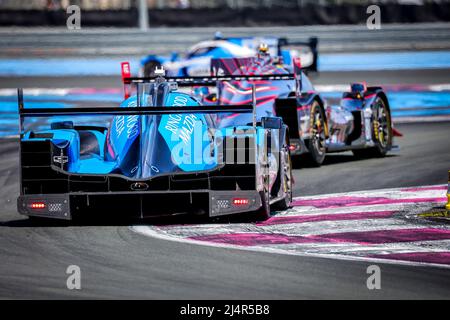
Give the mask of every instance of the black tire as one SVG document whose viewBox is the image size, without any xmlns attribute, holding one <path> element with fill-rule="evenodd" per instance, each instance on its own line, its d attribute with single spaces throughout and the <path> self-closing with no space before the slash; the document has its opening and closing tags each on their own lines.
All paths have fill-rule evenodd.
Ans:
<svg viewBox="0 0 450 320">
<path fill-rule="evenodd" d="M 161 63 L 157 61 L 153 60 L 151 60 L 144 65 L 144 77 L 149 77 L 154 76 L 154 72 L 156 68 L 160 68 L 161 67 Z"/>
<path fill-rule="evenodd" d="M 392 146 L 392 127 L 391 116 L 389 110 L 385 101 L 382 97 L 378 96 L 375 101 L 373 107 L 372 132 L 372 136 L 375 143 L 375 147 L 364 149 L 357 149 L 352 151 L 354 155 L 359 158 L 363 158 L 384 157 L 391 148 Z"/>
<path fill-rule="evenodd" d="M 254 219 L 252 220 L 259 221 L 264 221 L 270 218 L 271 209 L 270 208 L 270 196 L 268 190 L 265 190 L 260 192 L 260 194 L 262 205 L 258 210 L 254 212 Z"/>
<path fill-rule="evenodd" d="M 325 158 L 326 152 L 326 148 L 325 144 L 326 140 L 326 122 L 324 110 L 321 106 L 318 101 L 314 101 L 311 107 L 310 124 L 311 122 L 311 137 L 306 142 L 309 153 L 305 154 L 305 159 L 311 164 L 318 167 L 322 164 Z"/>
<path fill-rule="evenodd" d="M 278 201 L 272 205 L 272 209 L 277 210 L 286 210 L 291 207 L 292 197 L 292 163 L 290 153 L 287 144 L 283 148 L 283 152 L 281 152 L 280 157 L 281 163 L 279 176 L 280 174 L 280 189 L 283 188 L 283 192 L 285 193 L 285 197 L 281 200 Z"/>
<path fill-rule="evenodd" d="M 37 217 L 33 216 L 28 216 L 28 220 L 30 224 L 34 225 L 38 225 L 43 223 L 41 222 L 45 222 L 44 218 Z"/>
<path fill-rule="evenodd" d="M 68 226 L 71 222 L 66 220 L 54 219 L 45 217 L 29 216 L 28 217 L 28 221 L 30 225 L 35 226 Z"/>
<path fill-rule="evenodd" d="M 291 155 L 291 161 L 293 170 L 294 169 L 300 169 L 303 167 L 303 163 L 308 161 L 308 159 L 305 159 L 305 155 Z"/>
<path fill-rule="evenodd" d="M 261 206 L 257 211 L 255 211 L 253 216 L 255 221 L 262 221 L 267 220 L 270 216 L 270 193 L 269 176 L 269 172 L 264 172 L 263 175 L 263 190 L 259 191 L 262 205 Z M 267 152 L 265 154 L 265 159 L 261 162 L 265 165 L 264 166 L 268 163 Z M 265 167 L 264 167 L 267 171 L 269 169 Z M 265 145 L 264 149 L 267 150 Z"/>
</svg>

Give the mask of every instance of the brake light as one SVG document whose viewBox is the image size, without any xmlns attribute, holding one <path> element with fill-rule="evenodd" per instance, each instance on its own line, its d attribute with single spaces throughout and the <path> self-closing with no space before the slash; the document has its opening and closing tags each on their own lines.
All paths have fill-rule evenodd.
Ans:
<svg viewBox="0 0 450 320">
<path fill-rule="evenodd" d="M 237 206 L 242 205 L 248 205 L 249 203 L 249 199 L 245 198 L 234 198 L 232 201 L 233 205 Z"/>
<path fill-rule="evenodd" d="M 296 150 L 296 145 L 289 145 L 289 150 L 292 151 Z"/>
<path fill-rule="evenodd" d="M 30 204 L 30 208 L 33 209 L 44 209 L 46 208 L 46 204 L 43 202 L 33 202 Z"/>
</svg>

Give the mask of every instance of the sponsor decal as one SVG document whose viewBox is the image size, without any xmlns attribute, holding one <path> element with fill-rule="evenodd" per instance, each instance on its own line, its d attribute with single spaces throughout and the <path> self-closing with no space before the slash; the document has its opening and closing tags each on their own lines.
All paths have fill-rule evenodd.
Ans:
<svg viewBox="0 0 450 320">
<path fill-rule="evenodd" d="M 194 130 L 195 124 L 198 119 L 196 115 L 192 114 L 184 115 L 176 114 L 172 114 L 168 116 L 165 126 L 164 124 L 164 129 L 171 132 L 172 134 L 171 138 L 175 138 L 177 140 L 181 139 L 186 146 L 190 142 L 192 134 Z"/>
<path fill-rule="evenodd" d="M 126 132 L 126 135 L 127 139 L 131 139 L 135 137 L 138 133 L 138 122 L 139 116 L 137 115 L 132 115 L 130 116 L 119 116 L 115 117 L 115 127 L 117 138 L 121 139 L 120 138 L 123 132 Z"/>
</svg>

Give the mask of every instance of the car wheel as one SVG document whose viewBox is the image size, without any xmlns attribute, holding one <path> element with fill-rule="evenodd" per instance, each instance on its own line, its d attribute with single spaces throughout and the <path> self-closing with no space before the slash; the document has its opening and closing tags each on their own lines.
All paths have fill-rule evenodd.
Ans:
<svg viewBox="0 0 450 320">
<path fill-rule="evenodd" d="M 160 68 L 161 67 L 161 63 L 157 61 L 153 60 L 148 62 L 144 65 L 144 77 L 150 77 L 154 76 L 154 72 L 156 68 Z"/>
<path fill-rule="evenodd" d="M 273 204 L 272 208 L 276 210 L 287 210 L 291 206 L 292 198 L 292 163 L 290 154 L 287 144 L 281 154 L 282 158 L 280 174 L 281 174 L 280 187 L 285 195 L 283 199 Z"/>
<path fill-rule="evenodd" d="M 270 211 L 271 213 L 270 206 L 270 195 L 269 193 L 268 180 L 267 183 L 265 182 L 264 190 L 259 192 L 261 193 L 260 194 L 262 205 L 255 213 L 255 219 L 253 220 L 260 221 L 264 221 L 270 218 Z"/>
<path fill-rule="evenodd" d="M 270 187 L 269 174 L 267 165 L 268 163 L 267 155 L 266 153 L 263 160 L 262 158 L 262 163 L 264 170 L 262 175 L 263 179 L 263 190 L 259 191 L 262 205 L 254 214 L 254 220 L 258 221 L 262 221 L 267 220 L 270 216 Z M 267 150 L 265 146 L 264 150 Z"/>
<path fill-rule="evenodd" d="M 70 224 L 70 221 L 65 220 L 53 219 L 45 217 L 29 216 L 28 217 L 28 223 L 33 226 L 66 226 Z"/>
<path fill-rule="evenodd" d="M 381 97 L 377 97 L 374 103 L 373 111 L 372 130 L 372 135 L 375 143 L 375 147 L 364 149 L 359 149 L 353 150 L 353 154 L 359 158 L 380 157 L 384 157 L 391 148 L 392 144 L 392 126 L 390 113 L 385 102 Z"/>
<path fill-rule="evenodd" d="M 33 225 L 38 225 L 43 223 L 44 221 L 45 223 L 45 219 L 41 217 L 29 216 L 28 217 L 28 222 Z"/>
<path fill-rule="evenodd" d="M 315 166 L 320 166 L 323 162 L 325 158 L 326 150 L 326 123 L 324 111 L 318 102 L 314 101 L 311 108 L 311 134 L 310 138 L 307 142 L 307 145 L 309 153 L 305 156 L 310 163 Z"/>
</svg>

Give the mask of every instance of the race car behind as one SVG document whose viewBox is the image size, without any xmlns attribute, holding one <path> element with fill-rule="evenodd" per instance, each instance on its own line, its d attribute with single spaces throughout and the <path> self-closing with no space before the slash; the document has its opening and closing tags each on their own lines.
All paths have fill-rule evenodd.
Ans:
<svg viewBox="0 0 450 320">
<path fill-rule="evenodd" d="M 356 83 L 349 86 L 350 92 L 344 92 L 339 105 L 329 105 L 325 99 L 315 89 L 305 72 L 304 74 L 300 58 L 295 58 L 291 67 L 279 63 L 279 59 L 272 57 L 265 46 L 261 46 L 257 56 L 250 58 L 212 59 L 211 70 L 212 75 L 229 76 L 267 75 L 266 79 L 261 79 L 250 82 L 245 79 L 239 80 L 232 80 L 221 83 L 216 92 L 209 95 L 207 100 L 214 96 L 213 104 L 231 104 L 238 105 L 248 103 L 251 99 L 252 92 L 250 88 L 254 84 L 256 93 L 256 113 L 260 116 L 280 116 L 289 127 L 290 149 L 292 156 L 305 155 L 315 165 L 321 165 L 325 159 L 326 153 L 347 151 L 351 150 L 358 157 L 375 157 L 385 156 L 393 147 L 393 141 L 394 135 L 400 135 L 398 131 L 394 130 L 387 96 L 381 87 L 369 87 L 364 83 Z M 275 78 L 283 78 L 283 81 L 271 80 L 271 74 Z M 228 120 L 231 126 L 234 120 L 231 116 Z M 236 117 L 240 122 L 242 116 Z"/>
<path fill-rule="evenodd" d="M 272 56 L 276 57 L 289 67 L 294 57 L 299 57 L 302 59 L 304 68 L 313 71 L 317 71 L 318 49 L 317 51 L 318 39 L 314 37 L 310 38 L 306 41 L 292 41 L 285 38 L 273 37 L 231 37 L 225 38 L 220 34 L 216 34 L 215 38 L 211 40 L 202 41 L 189 48 L 185 54 L 174 53 L 170 56 L 148 55 L 141 60 L 141 74 L 146 77 L 153 76 L 153 71 L 162 65 L 166 70 L 168 76 L 204 76 L 209 74 L 211 59 L 224 58 L 239 58 L 252 57 L 256 55 L 261 44 L 266 44 Z"/>
</svg>

